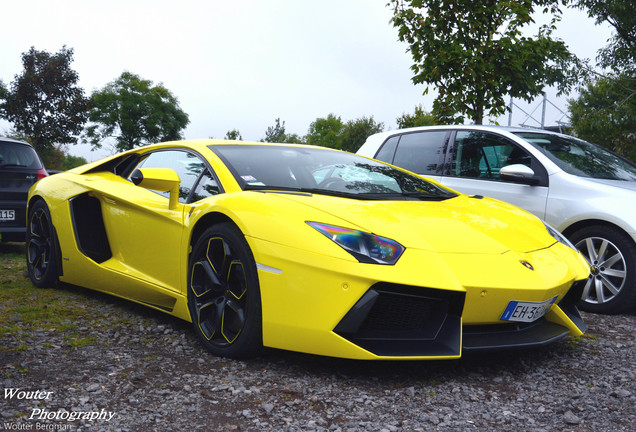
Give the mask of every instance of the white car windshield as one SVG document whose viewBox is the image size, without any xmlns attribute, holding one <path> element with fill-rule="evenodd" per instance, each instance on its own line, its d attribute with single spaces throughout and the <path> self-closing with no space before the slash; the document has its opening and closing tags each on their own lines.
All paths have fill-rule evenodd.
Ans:
<svg viewBox="0 0 636 432">
<path fill-rule="evenodd" d="M 621 157 L 599 146 L 573 137 L 535 132 L 515 132 L 514 134 L 522 138 L 544 153 L 553 162 L 567 173 L 579 176 L 600 179 L 631 181 L 636 181 L 636 165 Z"/>
</svg>

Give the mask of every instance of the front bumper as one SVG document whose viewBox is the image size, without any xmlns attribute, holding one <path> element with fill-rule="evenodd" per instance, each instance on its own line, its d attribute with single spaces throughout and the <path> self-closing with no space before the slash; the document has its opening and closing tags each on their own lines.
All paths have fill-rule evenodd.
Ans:
<svg viewBox="0 0 636 432">
<path fill-rule="evenodd" d="M 571 333 L 571 329 L 543 318 L 531 323 L 508 322 L 499 324 L 479 325 L 462 325 L 461 315 L 465 297 L 463 293 L 378 283 L 368 290 L 335 328 L 334 332 L 355 344 L 379 356 L 460 356 L 462 351 L 476 351 L 538 347 L 555 342 Z M 556 307 L 583 333 L 586 328 L 575 305 L 584 285 L 584 281 L 575 284 Z"/>
<path fill-rule="evenodd" d="M 580 284 L 570 291 L 574 280 L 585 280 L 589 271 L 574 254 L 563 253 L 559 246 L 520 257 L 511 253 L 499 255 L 447 255 L 409 249 L 395 266 L 366 264 L 325 256 L 259 240 L 247 238 L 259 267 L 263 319 L 263 342 L 265 346 L 322 355 L 359 359 L 447 359 L 460 357 L 463 350 L 476 350 L 532 347 L 550 343 L 568 335 L 581 335 L 585 328 L 575 305 Z M 530 325 L 519 325 L 499 320 L 509 301 L 540 302 L 555 296 L 559 298 L 544 317 Z M 531 271 L 518 262 L 520 258 L 530 260 L 538 271 Z"/>
</svg>

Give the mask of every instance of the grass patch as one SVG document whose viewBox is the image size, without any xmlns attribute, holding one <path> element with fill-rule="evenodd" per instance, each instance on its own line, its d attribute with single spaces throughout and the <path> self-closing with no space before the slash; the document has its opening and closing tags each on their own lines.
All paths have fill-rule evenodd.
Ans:
<svg viewBox="0 0 636 432">
<path fill-rule="evenodd" d="M 79 294 L 67 289 L 43 289 L 33 286 L 27 275 L 26 262 L 24 255 L 12 252 L 8 253 L 0 253 L 0 338 L 12 337 L 20 341 L 28 339 L 33 332 L 52 332 L 63 333 L 77 329 L 77 323 L 85 319 L 94 318 L 83 304 L 85 299 Z M 90 343 L 90 338 L 78 338 L 76 343 L 81 346 Z M 23 350 L 26 344 L 22 343 L 13 350 Z"/>
<path fill-rule="evenodd" d="M 81 337 L 78 335 L 68 335 L 70 336 L 65 336 L 64 338 L 68 344 L 74 347 L 84 347 L 89 345 L 93 345 L 96 341 L 97 339 L 93 337 Z"/>
<path fill-rule="evenodd" d="M 581 344 L 585 342 L 589 344 L 595 343 L 599 339 L 594 335 L 588 334 L 584 334 L 580 336 L 571 336 L 567 338 L 566 346 L 570 349 L 575 350 L 579 348 Z"/>
</svg>

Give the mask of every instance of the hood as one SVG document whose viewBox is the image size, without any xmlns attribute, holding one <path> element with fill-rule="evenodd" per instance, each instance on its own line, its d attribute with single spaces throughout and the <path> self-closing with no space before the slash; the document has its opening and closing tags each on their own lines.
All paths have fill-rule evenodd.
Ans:
<svg viewBox="0 0 636 432">
<path fill-rule="evenodd" d="M 633 191 L 636 191 L 636 181 L 619 180 L 601 179 L 588 178 L 584 178 L 584 179 L 592 182 L 610 186 L 616 187 Z"/>
<path fill-rule="evenodd" d="M 510 250 L 521 253 L 546 248 L 555 243 L 555 239 L 549 234 L 541 221 L 534 216 L 514 206 L 488 198 L 473 198 L 463 195 L 443 201 L 367 201 L 319 195 L 308 196 L 294 195 L 279 195 L 285 198 L 311 207 L 341 219 L 345 227 L 358 229 L 397 241 L 405 247 L 445 253 L 500 254 Z M 320 220 L 314 222 L 326 222 Z"/>
</svg>

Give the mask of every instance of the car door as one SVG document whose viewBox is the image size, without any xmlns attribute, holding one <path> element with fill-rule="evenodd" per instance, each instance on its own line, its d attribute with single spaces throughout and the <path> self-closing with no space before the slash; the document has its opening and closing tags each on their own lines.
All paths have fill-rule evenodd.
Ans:
<svg viewBox="0 0 636 432">
<path fill-rule="evenodd" d="M 186 266 L 185 258 L 187 251 L 181 250 L 184 231 L 184 215 L 188 212 L 193 199 L 199 199 L 209 196 L 211 190 L 218 189 L 215 181 L 204 183 L 211 177 L 203 159 L 193 152 L 180 149 L 167 149 L 146 153 L 130 171 L 139 168 L 169 168 L 175 170 L 180 177 L 179 204 L 174 208 L 169 208 L 169 193 L 149 190 L 131 183 L 122 188 L 118 196 L 106 195 L 102 197 L 104 221 L 108 238 L 115 260 L 110 260 L 104 264 L 110 266 L 115 270 L 125 272 L 131 276 L 143 279 L 163 288 L 178 292 L 182 291 L 181 283 Z"/>
<path fill-rule="evenodd" d="M 457 130 L 451 138 L 447 154 L 446 169 L 440 183 L 464 193 L 482 195 L 505 201 L 525 209 L 544 220 L 548 195 L 548 179 L 547 172 L 540 162 L 520 146 L 503 136 L 490 132 L 467 130 Z M 500 178 L 499 171 L 503 166 L 518 164 L 526 165 L 534 170 L 538 185 L 530 185 L 511 182 Z"/>
</svg>

